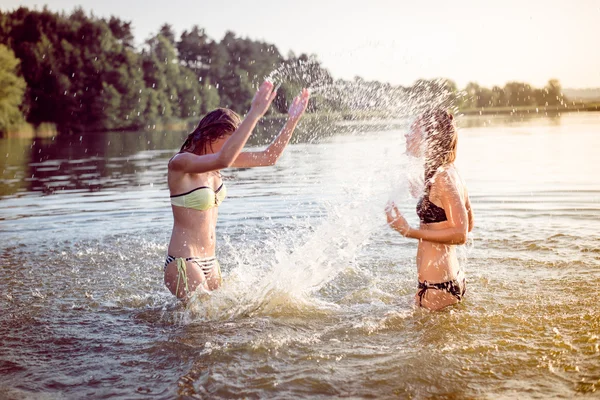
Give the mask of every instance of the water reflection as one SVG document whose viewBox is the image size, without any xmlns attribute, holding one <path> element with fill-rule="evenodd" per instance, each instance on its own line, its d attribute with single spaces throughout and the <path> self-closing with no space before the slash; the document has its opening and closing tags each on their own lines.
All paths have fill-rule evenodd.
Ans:
<svg viewBox="0 0 600 400">
<path fill-rule="evenodd" d="M 28 192 L 40 192 L 46 195 L 67 191 L 87 191 L 91 192 L 140 184 L 141 177 L 152 169 L 164 168 L 165 163 L 179 148 L 187 135 L 187 131 L 153 131 L 92 133 L 72 135 L 64 134 L 48 138 L 0 138 L 0 154 L 3 164 L 0 179 L 0 198 L 17 195 Z M 316 117 L 308 115 L 300 124 L 292 139 L 292 143 L 314 143 L 338 134 L 365 135 L 375 132 L 406 129 L 410 122 L 410 118 L 388 120 L 348 121 L 337 115 Z M 547 116 L 535 113 L 516 115 L 458 116 L 457 121 L 460 128 L 513 127 L 559 127 L 564 116 L 558 114 Z M 271 117 L 264 119 L 249 140 L 248 146 L 263 146 L 269 143 L 284 124 L 285 117 Z M 595 119 L 596 115 L 576 115 L 578 119 Z"/>
<path fill-rule="evenodd" d="M 493 126 L 534 126 L 559 126 L 561 123 L 562 114 L 557 112 L 543 112 L 539 113 L 535 112 L 525 112 L 520 114 L 511 114 L 482 115 L 469 115 L 459 116 L 456 120 L 459 128 L 479 128 Z"/>
<path fill-rule="evenodd" d="M 41 192 L 47 195 L 63 191 L 80 190 L 93 192 L 109 188 L 116 188 L 136 183 L 139 175 L 148 171 L 152 160 L 168 160 L 181 146 L 187 134 L 185 131 L 163 131 L 152 130 L 136 132 L 101 132 L 72 135 L 65 134 L 47 138 L 8 138 L 0 139 L 0 153 L 5 155 L 2 175 L 0 179 L 0 197 L 12 196 L 24 192 Z M 331 136 L 338 132 L 332 119 L 308 119 L 298 126 L 293 142 L 314 142 L 321 138 Z M 259 127 L 248 142 L 248 146 L 262 146 L 269 143 L 282 127 L 286 118 L 267 118 Z"/>
</svg>

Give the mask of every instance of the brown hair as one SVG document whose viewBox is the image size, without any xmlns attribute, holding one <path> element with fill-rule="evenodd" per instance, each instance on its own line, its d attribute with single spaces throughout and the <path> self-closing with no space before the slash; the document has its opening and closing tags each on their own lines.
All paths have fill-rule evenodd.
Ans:
<svg viewBox="0 0 600 400">
<path fill-rule="evenodd" d="M 189 134 L 179 152 L 190 152 L 199 155 L 206 154 L 209 147 L 212 151 L 212 144 L 219 139 L 224 136 L 232 134 L 238 127 L 241 121 L 240 116 L 232 110 L 224 108 L 217 108 L 209 113 L 201 119 L 195 130 Z"/>
<path fill-rule="evenodd" d="M 455 128 L 453 115 L 443 109 L 438 108 L 424 112 L 420 119 L 423 130 L 425 145 L 425 190 L 428 194 L 431 185 L 433 177 L 440 167 L 447 165 L 455 161 L 456 157 L 458 138 L 456 127 Z"/>
</svg>

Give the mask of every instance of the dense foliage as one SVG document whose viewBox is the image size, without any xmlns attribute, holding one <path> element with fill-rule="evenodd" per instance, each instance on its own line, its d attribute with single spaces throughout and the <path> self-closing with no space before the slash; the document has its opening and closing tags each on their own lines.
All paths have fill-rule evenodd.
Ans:
<svg viewBox="0 0 600 400">
<path fill-rule="evenodd" d="M 289 101 L 302 85 L 326 85 L 335 83 L 329 72 L 305 55 L 283 57 L 273 44 L 239 37 L 228 31 L 219 42 L 209 37 L 198 25 L 183 32 L 178 39 L 169 25 L 164 25 L 139 48 L 135 48 L 131 23 L 115 17 L 104 19 L 88 15 L 80 8 L 69 14 L 53 12 L 45 8 L 40 11 L 22 7 L 13 11 L 0 13 L 0 74 L 0 133 L 23 119 L 36 126 L 45 122 L 55 123 L 60 131 L 78 131 L 140 129 L 159 121 L 197 117 L 218 106 L 229 107 L 243 114 L 247 109 L 257 84 L 274 71 L 291 71 L 299 64 L 308 65 L 296 79 L 285 79 L 273 107 L 275 112 L 285 112 Z M 485 89 L 472 82 L 466 89 L 468 96 L 461 99 L 463 108 L 517 105 L 553 105 L 563 102 L 558 81 L 550 81 L 547 87 L 537 90 L 524 83 L 509 83 L 503 88 Z M 341 101 L 313 97 L 308 110 L 344 111 Z M 387 88 L 388 84 L 370 82 L 377 88 Z M 456 85 L 449 83 L 452 90 L 456 91 Z M 421 85 L 424 81 L 417 81 L 414 87 Z"/>
<path fill-rule="evenodd" d="M 24 79 L 17 74 L 19 61 L 15 56 L 13 52 L 3 45 L 0 45 L 0 132 L 8 130 L 22 122 L 22 115 L 19 107 L 22 103 L 26 85 Z"/>
</svg>

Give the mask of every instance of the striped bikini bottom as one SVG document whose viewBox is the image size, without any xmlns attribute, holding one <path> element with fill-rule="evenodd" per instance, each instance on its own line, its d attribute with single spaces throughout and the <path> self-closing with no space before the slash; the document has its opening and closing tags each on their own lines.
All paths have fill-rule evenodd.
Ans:
<svg viewBox="0 0 600 400">
<path fill-rule="evenodd" d="M 209 277 L 208 276 L 216 265 L 218 264 L 216 257 L 212 256 L 213 257 L 208 257 L 204 258 L 200 257 L 189 257 L 183 259 L 186 261 L 191 261 L 201 269 L 205 276 Z M 175 256 L 167 255 L 164 265 L 164 269 L 166 269 L 167 265 L 177 259 Z"/>
<path fill-rule="evenodd" d="M 217 268 L 219 282 L 221 278 L 220 266 L 215 256 L 202 258 L 203 257 L 189 257 L 185 258 L 181 257 L 178 258 L 167 254 L 164 265 L 164 271 L 171 262 L 176 261 L 177 265 L 178 275 L 176 291 L 175 293 L 179 293 L 180 280 L 184 281 L 186 293 L 189 293 L 186 262 L 190 261 L 198 267 L 200 268 L 207 280 L 215 268 Z"/>
</svg>

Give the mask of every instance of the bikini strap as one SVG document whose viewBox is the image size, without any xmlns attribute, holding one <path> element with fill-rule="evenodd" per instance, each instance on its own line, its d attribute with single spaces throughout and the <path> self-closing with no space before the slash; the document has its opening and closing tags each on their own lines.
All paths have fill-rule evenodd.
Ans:
<svg viewBox="0 0 600 400">
<path fill-rule="evenodd" d="M 417 294 L 419 297 L 419 305 L 421 308 L 422 304 L 422 299 L 426 292 L 429 287 L 430 287 L 426 280 L 422 283 L 420 282 L 419 281 L 418 286 L 419 292 L 418 290 Z"/>
<path fill-rule="evenodd" d="M 179 293 L 179 290 L 180 280 L 183 279 L 185 284 L 185 292 L 186 296 L 189 292 L 189 289 L 187 275 L 187 270 L 185 258 L 179 257 L 177 259 L 176 257 L 177 264 L 178 276 L 176 290 L 176 297 Z"/>
</svg>

